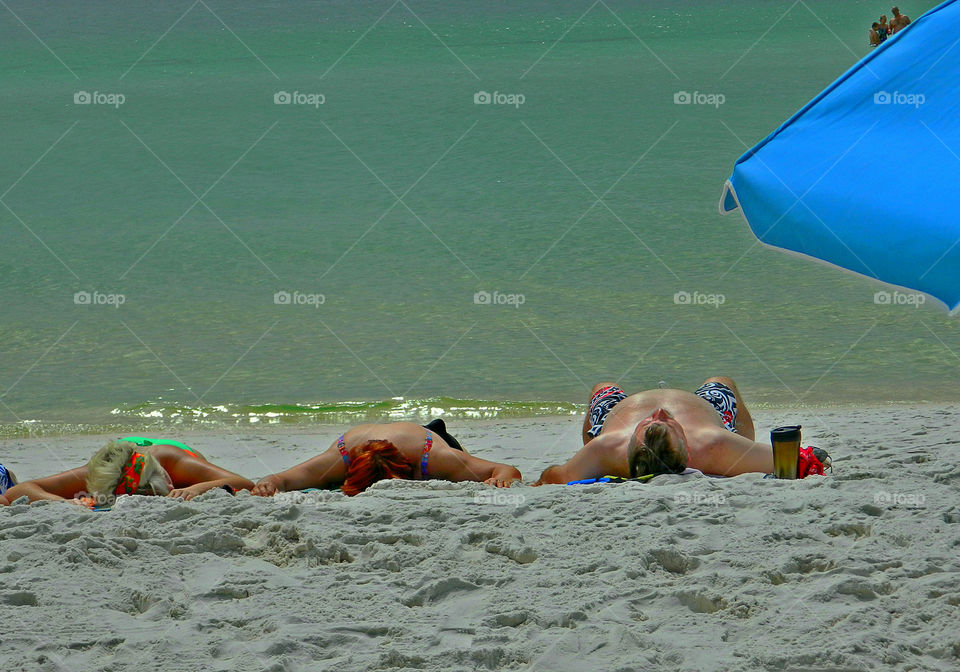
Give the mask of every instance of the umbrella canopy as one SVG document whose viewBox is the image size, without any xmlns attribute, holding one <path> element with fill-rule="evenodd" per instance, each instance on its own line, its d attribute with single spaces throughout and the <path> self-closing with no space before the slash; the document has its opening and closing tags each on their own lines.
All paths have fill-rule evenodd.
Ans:
<svg viewBox="0 0 960 672">
<path fill-rule="evenodd" d="M 929 293 L 955 311 L 960 305 L 960 87 L 960 0 L 947 0 L 922 16 L 869 54 L 762 141 L 739 158 L 721 196 L 721 213 L 740 211 L 759 240 L 768 245 L 796 252 L 896 285 Z"/>
</svg>

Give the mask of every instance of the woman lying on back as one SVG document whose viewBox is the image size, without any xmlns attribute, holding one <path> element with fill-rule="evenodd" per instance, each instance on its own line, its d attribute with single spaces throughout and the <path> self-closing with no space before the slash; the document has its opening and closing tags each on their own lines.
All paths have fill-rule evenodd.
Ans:
<svg viewBox="0 0 960 672">
<path fill-rule="evenodd" d="M 499 487 L 508 487 L 522 476 L 515 467 L 481 459 L 468 454 L 448 432 L 442 420 L 435 420 L 426 426 L 405 422 L 386 424 L 369 424 L 356 426 L 345 433 L 323 453 L 287 470 L 262 478 L 251 491 L 253 495 L 272 496 L 278 492 L 314 488 L 331 488 L 342 486 L 342 491 L 349 496 L 358 494 L 377 481 L 387 479 L 469 481 L 479 481 Z"/>
<path fill-rule="evenodd" d="M 188 500 L 213 488 L 225 487 L 231 491 L 253 488 L 252 481 L 213 464 L 195 449 L 173 440 L 129 437 L 109 443 L 93 456 L 87 465 L 47 477 L 23 482 L 13 486 L 0 497 L 0 504 L 8 504 L 25 495 L 31 500 L 70 500 L 90 506 L 110 504 L 116 496 L 124 494 L 157 495 L 182 498 Z"/>
</svg>

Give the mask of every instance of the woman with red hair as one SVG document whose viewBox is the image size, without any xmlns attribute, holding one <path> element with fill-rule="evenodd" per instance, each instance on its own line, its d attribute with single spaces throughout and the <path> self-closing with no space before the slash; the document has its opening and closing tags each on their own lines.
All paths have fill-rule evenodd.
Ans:
<svg viewBox="0 0 960 672">
<path fill-rule="evenodd" d="M 467 453 L 447 431 L 442 420 L 435 420 L 426 426 L 405 422 L 386 424 L 369 424 L 357 426 L 344 433 L 323 453 L 289 469 L 261 479 L 252 490 L 252 495 L 272 496 L 278 492 L 316 488 L 330 488 L 341 486 L 344 493 L 353 496 L 363 491 L 376 481 L 387 479 L 469 481 L 480 481 L 498 487 L 508 487 L 522 476 L 516 468 L 478 458 Z"/>
</svg>

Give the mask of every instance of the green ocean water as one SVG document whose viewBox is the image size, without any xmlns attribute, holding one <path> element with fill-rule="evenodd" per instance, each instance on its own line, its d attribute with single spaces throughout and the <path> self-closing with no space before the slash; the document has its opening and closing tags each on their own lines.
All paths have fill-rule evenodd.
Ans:
<svg viewBox="0 0 960 672">
<path fill-rule="evenodd" d="M 450 412 L 466 417 L 571 412 L 599 379 L 620 379 L 629 390 L 664 384 L 692 388 L 709 375 L 737 378 L 748 400 L 761 404 L 830 404 L 957 400 L 960 330 L 940 305 L 876 305 L 874 281 L 760 247 L 741 219 L 716 214 L 721 188 L 737 158 L 868 52 L 866 28 L 886 6 L 867 2 L 543 2 L 537 3 L 387 2 L 11 3 L 0 14 L 0 91 L 3 145 L 0 172 L 0 420 L 5 434 L 139 422 L 315 421 Z M 676 105 L 673 96 L 681 91 L 723 95 L 720 105 Z M 677 304 L 677 292 L 708 298 L 701 305 Z M 474 104 L 479 91 L 514 104 Z M 935 4 L 926 2 L 902 8 L 914 18 Z"/>
</svg>

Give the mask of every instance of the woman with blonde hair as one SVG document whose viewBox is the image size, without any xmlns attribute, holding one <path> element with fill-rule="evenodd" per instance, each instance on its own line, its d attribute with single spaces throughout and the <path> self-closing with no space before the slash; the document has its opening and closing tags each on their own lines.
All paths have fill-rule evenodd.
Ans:
<svg viewBox="0 0 960 672">
<path fill-rule="evenodd" d="M 30 501 L 45 500 L 70 500 L 90 506 L 111 504 L 117 496 L 125 494 L 156 495 L 181 498 L 187 500 L 214 488 L 224 488 L 231 492 L 241 489 L 251 489 L 254 482 L 211 463 L 198 451 L 177 441 L 139 437 L 127 437 L 118 441 L 112 441 L 98 451 L 85 466 L 43 478 L 22 482 L 6 491 L 0 499 L 0 504 L 9 504 L 26 495 Z"/>
</svg>

